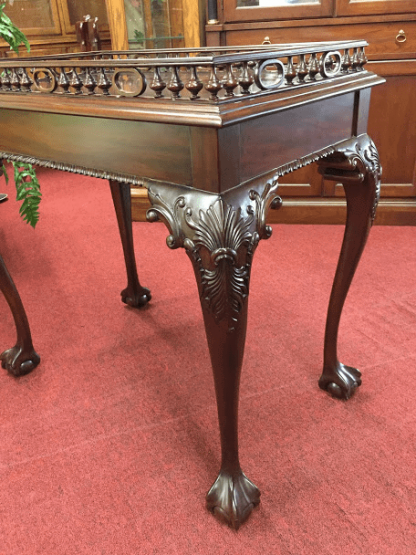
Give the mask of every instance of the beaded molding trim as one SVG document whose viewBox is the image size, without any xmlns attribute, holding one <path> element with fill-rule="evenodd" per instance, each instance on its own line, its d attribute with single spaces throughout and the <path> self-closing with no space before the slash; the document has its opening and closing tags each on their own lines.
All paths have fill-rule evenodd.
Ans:
<svg viewBox="0 0 416 555">
<path fill-rule="evenodd" d="M 123 183 L 127 183 L 139 187 L 144 187 L 144 179 L 114 172 L 109 172 L 102 170 L 94 170 L 80 166 L 54 162 L 29 156 L 14 154 L 0 151 L 0 159 L 26 163 L 42 167 L 49 168 L 72 173 L 109 180 L 114 180 Z"/>
</svg>

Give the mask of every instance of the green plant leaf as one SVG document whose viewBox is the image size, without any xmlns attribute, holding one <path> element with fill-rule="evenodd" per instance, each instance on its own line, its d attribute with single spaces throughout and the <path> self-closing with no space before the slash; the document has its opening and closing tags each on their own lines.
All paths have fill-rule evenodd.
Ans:
<svg viewBox="0 0 416 555">
<path fill-rule="evenodd" d="M 1 174 L 3 174 L 5 178 L 6 184 L 7 185 L 9 181 L 9 179 L 6 167 L 5 166 L 3 162 L 1 166 L 0 165 L 0 170 Z"/>
<path fill-rule="evenodd" d="M 41 198 L 40 185 L 34 169 L 31 164 L 13 161 L 14 178 L 16 189 L 16 199 L 22 202 L 19 211 L 24 221 L 28 222 L 34 228 L 39 219 L 39 205 Z M 4 13 L 5 3 L 0 4 L 0 36 L 9 44 L 11 49 L 18 53 L 19 46 L 23 44 L 29 52 L 30 50 L 30 45 L 25 35 L 16 27 L 8 16 Z M 4 174 L 7 185 L 9 178 L 5 165 L 1 164 L 0 171 Z"/>
<path fill-rule="evenodd" d="M 135 40 L 139 43 L 143 43 L 145 39 L 145 36 L 143 32 L 136 30 L 134 32 L 134 36 Z"/>
<path fill-rule="evenodd" d="M 9 44 L 11 49 L 18 53 L 19 46 L 22 44 L 25 46 L 28 51 L 30 51 L 30 46 L 26 36 L 15 26 L 8 16 L 4 12 L 5 4 L 0 5 L 0 36 Z"/>
<path fill-rule="evenodd" d="M 23 219 L 33 227 L 35 227 L 39 219 L 39 206 L 41 199 L 40 183 L 37 178 L 35 170 L 31 165 L 26 163 L 13 161 L 14 177 L 16 189 L 16 200 L 22 201 L 19 211 Z"/>
</svg>

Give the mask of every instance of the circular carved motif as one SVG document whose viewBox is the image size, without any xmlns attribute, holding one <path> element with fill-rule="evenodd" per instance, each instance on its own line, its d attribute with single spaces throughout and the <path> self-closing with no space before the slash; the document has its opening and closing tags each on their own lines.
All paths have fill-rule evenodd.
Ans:
<svg viewBox="0 0 416 555">
<path fill-rule="evenodd" d="M 342 61 L 341 54 L 337 51 L 330 51 L 325 54 L 322 58 L 322 71 L 325 77 L 331 78 L 337 75 L 341 71 L 342 65 Z"/>
<path fill-rule="evenodd" d="M 112 82 L 118 95 L 122 96 L 131 97 L 139 96 L 145 91 L 147 86 L 145 77 L 141 71 L 136 68 L 115 68 L 112 78 Z"/>
<path fill-rule="evenodd" d="M 257 86 L 263 90 L 267 90 L 277 88 L 283 83 L 284 79 L 284 66 L 282 62 L 276 59 L 270 59 L 262 62 L 255 73 L 255 79 Z M 274 69 L 269 69 L 272 65 Z"/>
<path fill-rule="evenodd" d="M 56 78 L 52 71 L 47 68 L 37 68 L 32 70 L 32 79 L 34 83 L 36 90 L 40 92 L 46 93 L 50 93 L 54 91 L 57 83 Z"/>
</svg>

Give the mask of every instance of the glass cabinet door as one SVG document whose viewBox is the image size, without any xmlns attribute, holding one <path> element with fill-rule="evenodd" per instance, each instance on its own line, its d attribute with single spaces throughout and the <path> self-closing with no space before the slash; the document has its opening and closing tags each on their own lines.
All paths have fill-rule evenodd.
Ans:
<svg viewBox="0 0 416 555">
<path fill-rule="evenodd" d="M 90 15 L 92 19 L 98 18 L 97 24 L 99 31 L 108 30 L 108 24 L 106 4 L 105 0 L 61 0 L 62 9 L 64 18 L 65 31 L 68 33 L 75 33 L 75 24 L 80 21 L 82 21 L 84 16 Z"/>
<path fill-rule="evenodd" d="M 17 27 L 29 37 L 32 35 L 49 35 L 60 34 L 61 30 L 56 0 L 6 0 L 6 5 L 4 11 Z"/>
<path fill-rule="evenodd" d="M 339 16 L 346 15 L 367 15 L 376 14 L 399 13 L 403 13 L 416 12 L 416 0 L 337 0 L 337 12 Z"/>
<path fill-rule="evenodd" d="M 185 46 L 184 35 L 184 11 L 183 0 L 124 0 L 125 13 L 126 17 L 128 42 L 130 49 L 157 48 L 180 48 Z"/>
<path fill-rule="evenodd" d="M 269 20 L 296 19 L 318 17 L 332 16 L 335 0 L 226 0 L 224 3 L 224 16 L 226 22 Z"/>
</svg>

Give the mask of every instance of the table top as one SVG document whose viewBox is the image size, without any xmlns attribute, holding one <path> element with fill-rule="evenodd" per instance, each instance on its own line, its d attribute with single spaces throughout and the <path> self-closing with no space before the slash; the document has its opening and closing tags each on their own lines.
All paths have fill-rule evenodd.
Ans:
<svg viewBox="0 0 416 555">
<path fill-rule="evenodd" d="M 0 107 L 82 115 L 220 127 L 268 113 L 296 104 L 372 86 L 383 81 L 364 68 L 367 61 L 365 53 L 366 40 L 356 40 L 256 46 L 127 51 L 105 51 L 0 60 Z"/>
<path fill-rule="evenodd" d="M 144 186 L 151 179 L 188 186 L 215 193 L 224 191 L 288 165 L 292 168 L 314 160 L 313 154 L 353 135 L 365 132 L 370 88 L 385 81 L 366 69 L 365 41 L 344 41 L 299 44 L 169 50 L 107 51 L 0 60 L 0 157 Z"/>
</svg>

